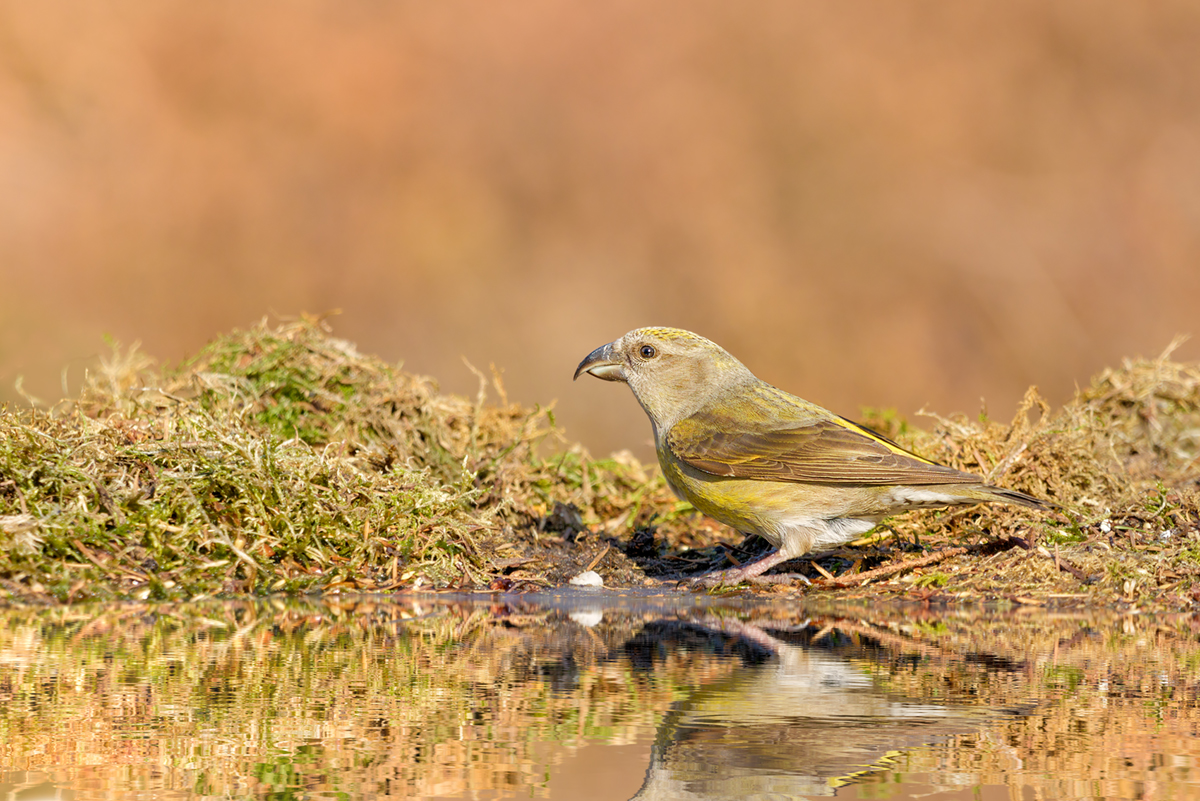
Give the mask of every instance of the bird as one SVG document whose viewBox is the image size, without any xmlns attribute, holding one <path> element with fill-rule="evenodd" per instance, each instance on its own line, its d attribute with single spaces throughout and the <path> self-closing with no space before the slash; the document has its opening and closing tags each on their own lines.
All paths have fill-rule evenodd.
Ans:
<svg viewBox="0 0 1200 801">
<path fill-rule="evenodd" d="M 671 327 L 642 327 L 590 352 L 575 370 L 575 380 L 585 373 L 603 380 L 625 382 L 650 419 L 658 461 L 669 489 L 702 513 L 745 534 L 759 534 L 776 549 L 758 560 L 709 575 L 700 582 L 709 586 L 731 585 L 755 579 L 778 564 L 855 540 L 892 514 L 916 509 L 998 502 L 1049 511 L 1057 505 L 1018 491 L 988 484 L 982 477 L 923 458 L 874 431 L 761 380 L 725 349 L 696 333 Z"/>
<path fill-rule="evenodd" d="M 704 656 L 735 669 L 693 674 L 694 681 L 680 688 L 660 719 L 643 785 L 631 801 L 713 801 L 733 799 L 805 799 L 835 795 L 837 786 L 883 772 L 897 752 L 945 743 L 955 736 L 976 733 L 993 723 L 1017 719 L 1021 711 L 979 705 L 965 687 L 958 692 L 939 686 L 906 697 L 883 686 L 871 675 L 876 669 L 885 671 L 900 654 L 870 636 L 838 637 L 837 620 L 825 619 L 799 627 L 781 622 L 762 626 L 720 615 L 693 615 L 686 620 L 670 619 L 652 620 L 626 647 L 627 655 L 648 648 L 656 659 L 685 652 L 694 666 Z"/>
</svg>

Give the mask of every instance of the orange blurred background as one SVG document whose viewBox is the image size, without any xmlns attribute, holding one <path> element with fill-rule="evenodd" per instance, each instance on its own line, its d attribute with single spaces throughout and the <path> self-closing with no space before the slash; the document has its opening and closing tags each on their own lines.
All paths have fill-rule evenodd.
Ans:
<svg viewBox="0 0 1200 801">
<path fill-rule="evenodd" d="M 721 343 L 764 379 L 853 417 L 861 405 L 975 413 L 984 397 L 993 416 L 1006 419 L 1031 382 L 1059 403 L 1100 368 L 1132 355 L 1155 355 L 1178 333 L 1196 333 L 1200 302 L 1200 3 L 1014 0 L 990 4 L 676 0 L 665 2 L 371 2 L 367 0 L 0 2 L 0 399 L 16 400 L 15 379 L 46 401 L 74 391 L 109 335 L 173 362 L 229 328 L 249 326 L 265 314 L 340 309 L 334 332 L 459 392 L 474 393 L 477 381 L 460 360 L 503 368 L 511 397 L 527 404 L 558 399 L 558 420 L 598 454 L 625 446 L 648 456 L 649 425 L 625 388 L 569 379 L 588 351 L 641 324 L 689 327 Z M 1176 355 L 1197 358 L 1194 340 Z"/>
</svg>

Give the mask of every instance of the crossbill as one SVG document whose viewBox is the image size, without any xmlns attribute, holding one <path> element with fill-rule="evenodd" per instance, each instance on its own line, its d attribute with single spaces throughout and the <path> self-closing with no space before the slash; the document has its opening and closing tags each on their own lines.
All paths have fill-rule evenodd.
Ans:
<svg viewBox="0 0 1200 801">
<path fill-rule="evenodd" d="M 678 328 L 639 328 L 593 351 L 577 366 L 575 379 L 585 372 L 605 380 L 626 382 L 650 419 L 659 463 L 670 489 L 703 513 L 744 533 L 757 533 L 777 549 L 757 561 L 713 575 L 704 583 L 725 585 L 756 577 L 779 563 L 856 539 L 891 514 L 915 509 L 998 501 L 1046 510 L 1054 505 L 1023 493 L 985 483 L 982 477 L 941 465 L 910 452 L 881 435 L 760 380 L 726 350 L 698 335 Z"/>
</svg>

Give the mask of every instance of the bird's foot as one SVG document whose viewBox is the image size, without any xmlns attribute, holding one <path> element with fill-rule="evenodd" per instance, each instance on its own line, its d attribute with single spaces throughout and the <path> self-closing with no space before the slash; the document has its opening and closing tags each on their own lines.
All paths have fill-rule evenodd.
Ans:
<svg viewBox="0 0 1200 801">
<path fill-rule="evenodd" d="M 792 581 L 790 576 L 779 578 L 763 576 L 768 570 L 790 559 L 792 555 L 777 550 L 760 559 L 737 567 L 719 571 L 702 576 L 692 581 L 692 586 L 707 588 L 729 587 L 745 582 L 756 584 L 775 584 Z M 811 583 L 806 579 L 801 577 L 805 583 Z"/>
<path fill-rule="evenodd" d="M 803 575 L 795 573 L 764 575 L 741 568 L 713 572 L 693 579 L 688 583 L 695 588 L 712 589 L 733 587 L 743 583 L 758 586 L 770 586 L 800 582 L 811 587 L 811 581 Z"/>
<path fill-rule="evenodd" d="M 803 574 L 797 573 L 778 573 L 780 574 L 765 575 L 754 577 L 748 580 L 751 584 L 774 585 L 801 583 L 807 586 L 812 586 L 811 580 Z"/>
</svg>

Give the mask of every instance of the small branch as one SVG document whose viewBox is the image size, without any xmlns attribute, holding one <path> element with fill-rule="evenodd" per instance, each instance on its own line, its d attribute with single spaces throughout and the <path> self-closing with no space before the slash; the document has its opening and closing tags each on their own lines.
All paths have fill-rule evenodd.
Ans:
<svg viewBox="0 0 1200 801">
<path fill-rule="evenodd" d="M 913 569 L 935 564 L 950 558 L 979 550 L 980 546 L 957 546 L 932 553 L 919 558 L 883 566 L 859 574 L 838 577 L 823 582 L 818 586 L 825 587 L 852 587 Z"/>
<path fill-rule="evenodd" d="M 852 575 L 844 575 L 821 582 L 820 587 L 839 588 L 856 586 L 917 568 L 929 566 L 963 554 L 972 553 L 993 546 L 1019 547 L 1032 552 L 1033 547 L 1027 540 L 1018 536 L 1009 536 L 999 540 L 968 546 L 960 546 L 944 549 L 915 559 L 883 566 L 866 572 Z M 1084 583 L 1092 583 L 1094 579 L 1055 552 L 1053 554 L 1043 548 L 1037 548 L 1038 552 L 1054 561 L 1059 570 L 1070 574 Z"/>
<path fill-rule="evenodd" d="M 1079 568 L 1072 564 L 1064 558 L 1060 556 L 1058 547 L 1056 544 L 1053 554 L 1043 553 L 1044 556 L 1047 556 L 1053 560 L 1057 569 L 1062 572 L 1067 572 L 1085 584 L 1093 583 L 1094 579 Z"/>
<path fill-rule="evenodd" d="M 604 548 L 591 562 L 583 572 L 592 571 L 608 553 L 611 547 L 611 544 L 606 544 Z"/>
</svg>

